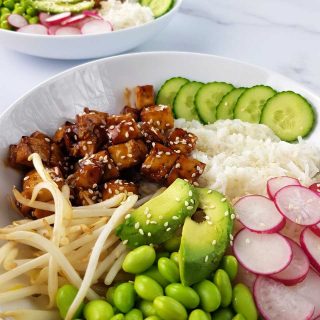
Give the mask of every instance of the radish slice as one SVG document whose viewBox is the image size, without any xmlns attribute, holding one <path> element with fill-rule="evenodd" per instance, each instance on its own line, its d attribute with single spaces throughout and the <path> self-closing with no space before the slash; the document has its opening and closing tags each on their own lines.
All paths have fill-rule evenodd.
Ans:
<svg viewBox="0 0 320 320">
<path fill-rule="evenodd" d="M 310 302 L 314 304 L 315 308 L 314 315 L 313 313 L 313 318 L 319 317 L 320 315 L 320 278 L 318 274 L 311 268 L 310 269 L 304 281 L 298 284 L 294 287 L 296 291 Z"/>
<path fill-rule="evenodd" d="M 52 25 L 54 26 L 49 26 L 48 29 L 48 34 L 51 35 L 55 35 L 56 31 L 62 27 L 59 25 Z"/>
<path fill-rule="evenodd" d="M 270 276 L 272 279 L 277 280 L 288 286 L 294 285 L 304 280 L 308 273 L 310 265 L 308 258 L 304 252 L 300 247 L 300 246 L 293 241 L 289 239 L 287 239 L 291 246 L 293 257 L 289 265 L 282 271 L 276 274 Z"/>
<path fill-rule="evenodd" d="M 49 25 L 57 25 L 61 23 L 63 21 L 71 16 L 71 13 L 69 12 L 64 12 L 59 14 L 57 14 L 49 17 L 44 21 Z"/>
<path fill-rule="evenodd" d="M 248 270 L 254 273 L 266 275 L 277 273 L 281 271 L 287 267 L 291 261 L 292 257 L 292 253 L 291 246 L 285 238 L 279 234 L 259 234 L 243 228 L 236 236 L 234 240 L 233 249 L 235 255 L 240 263 Z"/>
<path fill-rule="evenodd" d="M 267 182 L 267 192 L 270 198 L 273 199 L 274 199 L 275 194 L 281 189 L 287 186 L 292 185 L 301 185 L 299 181 L 297 179 L 290 177 L 284 176 L 280 176 L 282 177 L 277 177 L 269 179 Z"/>
<path fill-rule="evenodd" d="M 315 269 L 319 272 L 320 272 L 320 237 L 319 237 L 309 229 L 307 227 L 301 234 L 300 241 L 302 249 L 304 250 L 306 254 L 309 258 L 310 262 Z"/>
<path fill-rule="evenodd" d="M 110 23 L 106 21 L 98 20 L 93 20 L 87 23 L 82 26 L 81 31 L 84 34 L 94 34 L 107 33 L 112 31 L 112 27 Z"/>
<path fill-rule="evenodd" d="M 311 229 L 316 235 L 320 237 L 320 223 L 315 225 L 314 225 L 310 227 L 310 231 Z"/>
<path fill-rule="evenodd" d="M 300 243 L 300 236 L 305 227 L 297 224 L 289 220 L 286 220 L 286 224 L 284 228 L 282 229 L 280 233 L 285 236 L 298 243 Z"/>
<path fill-rule="evenodd" d="M 16 28 L 21 28 L 27 25 L 28 25 L 28 23 L 26 19 L 22 16 L 18 14 L 10 14 L 7 19 L 8 23 L 12 26 Z"/>
<path fill-rule="evenodd" d="M 236 203 L 234 207 L 235 211 L 237 217 L 243 225 L 252 231 L 262 233 L 274 233 L 280 230 L 284 227 L 285 223 L 285 219 L 279 212 L 272 201 L 265 197 L 257 195 L 253 195 L 251 196 L 246 196 L 242 198 Z"/>
<path fill-rule="evenodd" d="M 39 17 L 40 23 L 47 27 L 48 25 L 46 22 L 46 18 L 47 20 L 50 16 L 51 18 L 51 15 L 47 13 L 41 12 L 40 14 L 39 12 Z"/>
<path fill-rule="evenodd" d="M 56 30 L 55 35 L 77 35 L 81 34 L 80 30 L 78 28 L 72 27 L 60 27 L 60 28 Z"/>
<path fill-rule="evenodd" d="M 83 13 L 85 16 L 93 18 L 99 20 L 103 20 L 103 18 L 99 13 L 98 15 L 97 11 L 92 11 L 87 10 L 83 11 Z"/>
<path fill-rule="evenodd" d="M 259 276 L 256 281 L 254 287 L 254 295 L 257 307 L 265 320 L 301 320 L 312 319 L 315 307 L 312 303 L 292 289 L 294 287 L 287 287 L 281 283 L 263 276 Z"/>
<path fill-rule="evenodd" d="M 305 187 L 301 186 L 287 186 L 278 191 L 275 196 L 275 203 L 279 211 L 286 217 L 290 220 L 298 224 L 307 226 L 316 224 L 320 222 L 320 197 L 314 192 Z"/>
<path fill-rule="evenodd" d="M 62 21 L 61 24 L 63 26 L 67 26 L 72 25 L 81 21 L 86 18 L 86 15 L 82 14 L 77 14 L 79 15 L 76 15 Z"/>
<path fill-rule="evenodd" d="M 33 34 L 42 35 L 46 35 L 48 34 L 48 30 L 45 26 L 38 24 L 33 24 L 31 25 L 27 25 L 17 30 L 17 32 Z"/>
<path fill-rule="evenodd" d="M 315 183 L 310 186 L 309 185 L 309 189 L 315 192 L 319 195 L 320 195 L 320 183 L 318 182 L 319 183 Z"/>
</svg>

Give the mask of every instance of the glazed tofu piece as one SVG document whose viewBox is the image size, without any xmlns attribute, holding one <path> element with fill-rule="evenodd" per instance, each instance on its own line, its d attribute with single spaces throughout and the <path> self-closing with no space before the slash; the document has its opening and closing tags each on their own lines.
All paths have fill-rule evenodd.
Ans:
<svg viewBox="0 0 320 320">
<path fill-rule="evenodd" d="M 155 104 L 155 102 L 154 95 L 155 97 L 154 89 L 152 85 L 146 85 L 144 86 L 137 86 L 135 90 L 136 98 L 136 108 L 139 110 L 143 109 L 143 108 L 151 106 Z"/>
<path fill-rule="evenodd" d="M 50 167 L 54 167 L 59 166 L 57 167 L 63 168 L 65 163 L 64 156 L 62 151 L 58 144 L 52 142 L 50 146 L 50 158 L 49 163 Z"/>
<path fill-rule="evenodd" d="M 176 128 L 172 131 L 171 131 L 168 137 L 168 144 L 169 148 L 170 148 L 178 153 L 184 154 L 186 155 L 192 152 L 194 149 L 196 145 L 197 140 L 197 136 L 184 130 L 180 128 Z"/>
<path fill-rule="evenodd" d="M 147 152 L 147 148 L 142 140 L 131 140 L 125 143 L 112 146 L 109 146 L 108 149 L 110 155 L 115 164 L 120 170 L 129 168 L 137 165 L 143 162 L 146 156 Z"/>
<path fill-rule="evenodd" d="M 107 122 L 107 127 L 109 127 L 113 125 L 117 125 L 124 121 L 131 121 L 133 117 L 129 114 L 123 114 L 119 115 L 112 115 L 108 117 Z"/>
<path fill-rule="evenodd" d="M 109 151 L 103 150 L 93 155 L 89 158 L 90 160 L 100 164 L 103 168 L 103 181 L 118 178 L 120 173 L 118 168 L 113 161 L 108 152 Z"/>
<path fill-rule="evenodd" d="M 158 143 L 156 143 L 152 149 L 142 165 L 141 169 L 141 173 L 147 178 L 153 181 L 160 183 L 164 181 L 167 177 L 170 171 L 174 165 L 178 157 L 178 156 L 174 151 L 167 147 Z"/>
<path fill-rule="evenodd" d="M 128 106 L 126 106 L 122 109 L 121 114 L 126 115 L 130 115 L 136 122 L 140 119 L 139 118 L 140 113 L 138 109 Z"/>
<path fill-rule="evenodd" d="M 101 194 L 97 188 L 92 189 L 90 188 L 88 189 L 81 189 L 75 190 L 76 198 L 76 204 L 80 206 L 84 206 L 94 204 L 99 202 L 100 200 L 101 202 Z"/>
<path fill-rule="evenodd" d="M 141 133 L 145 141 L 149 144 L 153 142 L 158 142 L 164 145 L 166 138 L 162 132 L 161 131 L 161 130 L 146 122 L 143 122 L 139 124 Z"/>
<path fill-rule="evenodd" d="M 127 120 L 123 120 L 118 124 L 109 126 L 108 130 L 108 135 L 110 144 L 112 145 L 124 143 L 132 139 L 137 139 L 141 136 L 140 131 L 135 120 L 131 117 Z"/>
<path fill-rule="evenodd" d="M 29 136 L 23 136 L 20 141 L 17 145 L 10 145 L 9 150 L 9 155 L 8 157 L 10 165 L 14 167 L 19 166 L 23 166 L 32 167 L 32 162 L 28 161 L 28 157 L 33 153 L 38 153 L 45 164 L 49 164 L 50 160 L 50 148 L 51 140 L 46 135 L 37 132 L 32 135 L 34 136 L 27 137 Z"/>
<path fill-rule="evenodd" d="M 150 107 L 144 108 L 141 112 L 140 117 L 141 115 L 141 121 L 146 122 L 155 127 L 159 129 L 164 131 L 170 129 L 174 127 L 174 117 L 171 109 L 167 106 L 152 106 Z"/>
<path fill-rule="evenodd" d="M 119 179 L 115 180 L 112 180 L 105 183 L 103 188 L 102 195 L 102 199 L 105 200 L 110 198 L 116 195 L 121 193 L 132 194 L 138 194 L 138 185 L 132 182 L 129 182 L 125 180 Z"/>
<path fill-rule="evenodd" d="M 197 181 L 203 172 L 205 168 L 206 164 L 199 161 L 190 157 L 184 156 L 186 155 L 181 155 L 177 160 L 174 166 L 170 172 L 166 180 L 166 184 L 169 185 L 173 182 L 178 178 L 180 178 L 186 180 L 190 183 L 196 184 Z"/>
</svg>

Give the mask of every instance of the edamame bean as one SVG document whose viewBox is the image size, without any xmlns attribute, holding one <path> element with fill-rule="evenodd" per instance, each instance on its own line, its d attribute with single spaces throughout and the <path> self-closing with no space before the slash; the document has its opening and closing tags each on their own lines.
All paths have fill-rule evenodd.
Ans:
<svg viewBox="0 0 320 320">
<path fill-rule="evenodd" d="M 162 320 L 162 319 L 155 315 L 151 316 L 150 316 L 144 319 L 145 320 Z"/>
<path fill-rule="evenodd" d="M 120 284 L 116 287 L 114 291 L 113 300 L 115 307 L 119 309 L 121 312 L 126 313 L 130 311 L 133 307 L 135 303 L 135 293 L 133 284 L 129 282 L 128 282 Z"/>
<path fill-rule="evenodd" d="M 170 256 L 170 259 L 174 261 L 177 265 L 179 268 L 179 253 L 177 252 L 172 252 Z"/>
<path fill-rule="evenodd" d="M 59 310 L 60 316 L 64 319 L 73 301 L 77 294 L 78 290 L 78 289 L 73 286 L 74 285 L 66 284 L 58 289 L 56 296 L 56 304 Z M 82 303 L 77 310 L 74 315 L 74 319 L 81 316 L 84 305 L 83 303 Z"/>
<path fill-rule="evenodd" d="M 164 278 L 160 273 L 157 267 L 156 266 L 152 266 L 142 274 L 148 276 L 159 283 L 162 287 L 166 287 L 169 283 L 169 281 Z"/>
<path fill-rule="evenodd" d="M 11 13 L 9 9 L 5 7 L 2 7 L 1 10 L 1 15 L 8 14 L 10 14 Z"/>
<path fill-rule="evenodd" d="M 186 308 L 190 309 L 194 309 L 195 308 L 199 305 L 200 301 L 199 294 L 198 296 L 197 292 L 190 287 L 183 286 L 182 284 L 178 283 L 172 283 L 165 288 L 165 291 L 166 295 L 174 299 L 183 304 Z"/>
<path fill-rule="evenodd" d="M 36 15 L 37 14 L 36 10 L 32 7 L 28 7 L 26 10 L 26 13 L 32 17 Z"/>
<path fill-rule="evenodd" d="M 142 300 L 139 305 L 139 308 L 142 312 L 145 317 L 149 317 L 155 315 L 156 315 L 156 311 L 154 307 L 152 302 L 144 300 Z"/>
<path fill-rule="evenodd" d="M 228 275 L 225 270 L 219 269 L 215 272 L 213 281 L 219 290 L 219 291 L 221 295 L 221 305 L 222 307 L 226 307 L 231 303 L 232 299 L 232 286 Z"/>
<path fill-rule="evenodd" d="M 9 10 L 13 10 L 14 8 L 14 4 L 15 6 L 14 0 L 5 0 L 3 3 L 4 7 L 8 8 Z"/>
<path fill-rule="evenodd" d="M 130 312 L 125 315 L 125 320 L 143 320 L 143 316 L 142 312 L 138 309 L 132 309 Z"/>
<path fill-rule="evenodd" d="M 114 294 L 116 287 L 109 287 L 106 294 L 106 298 L 107 302 L 111 304 L 112 305 L 114 305 Z"/>
<path fill-rule="evenodd" d="M 179 251 L 181 239 L 181 236 L 173 236 L 173 237 L 169 239 L 163 243 L 165 250 L 167 250 L 169 252 Z"/>
<path fill-rule="evenodd" d="M 2 21 L 0 25 L 0 28 L 8 30 L 11 30 L 11 28 L 10 24 L 6 21 Z"/>
<path fill-rule="evenodd" d="M 233 320 L 246 320 L 246 319 L 242 314 L 238 314 L 231 319 Z"/>
<path fill-rule="evenodd" d="M 211 317 L 204 311 L 200 309 L 196 309 L 192 311 L 189 316 L 188 320 L 211 320 Z"/>
<path fill-rule="evenodd" d="M 7 14 L 3 14 L 0 19 L 1 22 L 5 21 L 6 23 L 7 21 L 7 20 L 10 15 L 9 13 L 5 13 Z"/>
<path fill-rule="evenodd" d="M 115 315 L 109 320 L 125 320 L 125 316 L 121 313 Z"/>
<path fill-rule="evenodd" d="M 32 17 L 28 20 L 29 24 L 37 24 L 39 22 L 39 18 L 35 16 L 36 17 Z"/>
<path fill-rule="evenodd" d="M 233 288 L 233 292 L 232 303 L 234 310 L 238 313 L 242 314 L 245 318 L 247 320 L 257 320 L 258 316 L 258 314 L 253 297 L 249 289 L 244 284 L 240 283 Z"/>
<path fill-rule="evenodd" d="M 235 279 L 238 272 L 238 262 L 236 258 L 234 256 L 230 255 L 227 255 L 223 257 L 221 264 L 221 268 L 226 271 L 231 281 L 232 281 Z"/>
<path fill-rule="evenodd" d="M 167 280 L 171 283 L 174 283 L 179 282 L 180 278 L 179 270 L 176 264 L 172 260 L 168 258 L 163 257 L 158 260 L 158 269 L 161 275 Z"/>
<path fill-rule="evenodd" d="M 21 7 L 15 7 L 15 8 L 12 13 L 19 14 L 19 15 L 23 15 L 24 11 L 25 10 Z"/>
<path fill-rule="evenodd" d="M 151 267 L 155 260 L 156 256 L 154 248 L 150 246 L 145 245 L 139 247 L 128 253 L 122 265 L 123 270 L 129 273 L 137 274 L 145 271 L 150 267 Z"/>
<path fill-rule="evenodd" d="M 213 314 L 213 319 L 216 320 L 232 320 L 234 314 L 232 310 L 228 308 L 222 308 L 218 310 Z"/>
<path fill-rule="evenodd" d="M 87 320 L 109 320 L 113 317 L 114 313 L 112 306 L 107 302 L 104 300 L 92 300 L 86 304 L 83 311 L 84 317 Z"/>
<path fill-rule="evenodd" d="M 186 320 L 187 318 L 187 314 L 186 310 L 182 304 L 174 299 L 170 297 L 164 296 L 159 296 L 161 297 L 157 297 L 154 301 L 154 306 L 156 310 L 158 316 L 163 319 L 170 320 Z"/>
<path fill-rule="evenodd" d="M 216 285 L 210 281 L 208 280 L 204 280 L 199 283 L 193 286 L 194 289 L 198 294 L 200 298 L 200 304 L 203 310 L 207 312 L 212 312 L 218 309 L 220 305 L 221 301 L 221 295 Z"/>
<path fill-rule="evenodd" d="M 149 301 L 153 301 L 156 297 L 164 295 L 163 294 L 163 290 L 159 283 L 147 276 L 143 275 L 139 275 L 135 277 L 134 288 L 136 292 L 141 298 Z"/>
</svg>

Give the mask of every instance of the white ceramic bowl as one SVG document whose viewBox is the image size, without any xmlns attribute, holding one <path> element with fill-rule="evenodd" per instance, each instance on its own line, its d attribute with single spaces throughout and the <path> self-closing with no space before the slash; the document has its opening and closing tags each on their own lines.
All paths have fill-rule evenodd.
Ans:
<svg viewBox="0 0 320 320">
<path fill-rule="evenodd" d="M 63 36 L 33 35 L 0 29 L 0 44 L 8 48 L 27 54 L 46 58 L 59 59 L 88 59 L 104 57 L 113 55 L 133 49 L 159 33 L 166 27 L 178 10 L 183 0 L 176 0 L 173 8 L 167 13 L 161 17 L 143 25 L 139 26 L 103 34 Z"/>
<path fill-rule="evenodd" d="M 0 117 L 0 187 L 0 205 L 1 209 L 0 226 L 8 224 L 15 216 L 9 205 L 8 198 L 13 185 L 19 185 L 21 178 L 21 173 L 6 166 L 5 162 L 9 144 L 17 142 L 22 135 L 28 135 L 37 129 L 52 134 L 60 124 L 67 119 L 71 119 L 86 106 L 109 112 L 119 112 L 123 105 L 123 88 L 128 87 L 133 87 L 137 85 L 152 84 L 157 88 L 167 79 L 174 76 L 180 76 L 204 82 L 215 81 L 221 81 L 230 82 L 237 86 L 251 86 L 257 84 L 264 84 L 269 85 L 279 90 L 293 90 L 305 96 L 319 112 L 320 104 L 320 99 L 307 89 L 295 82 L 285 77 L 262 68 L 237 61 L 215 56 L 190 53 L 160 52 L 162 53 L 144 53 L 124 55 L 103 59 L 79 66 L 54 77 L 36 87 L 13 104 Z M 313 143 L 319 145 L 320 126 L 318 124 L 309 138 Z"/>
</svg>

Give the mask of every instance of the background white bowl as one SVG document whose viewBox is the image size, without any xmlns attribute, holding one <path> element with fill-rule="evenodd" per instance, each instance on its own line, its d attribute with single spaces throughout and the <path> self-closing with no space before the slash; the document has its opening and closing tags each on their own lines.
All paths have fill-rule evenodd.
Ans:
<svg viewBox="0 0 320 320">
<path fill-rule="evenodd" d="M 0 44 L 8 48 L 27 54 L 46 58 L 61 59 L 87 59 L 104 57 L 113 55 L 130 50 L 138 46 L 152 37 L 155 36 L 163 30 L 171 20 L 180 7 L 182 0 L 176 0 L 173 8 L 167 13 L 161 17 L 143 25 L 139 26 L 103 34 L 82 35 L 68 36 L 52 36 L 27 34 L 0 29 Z"/>
</svg>

